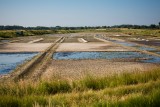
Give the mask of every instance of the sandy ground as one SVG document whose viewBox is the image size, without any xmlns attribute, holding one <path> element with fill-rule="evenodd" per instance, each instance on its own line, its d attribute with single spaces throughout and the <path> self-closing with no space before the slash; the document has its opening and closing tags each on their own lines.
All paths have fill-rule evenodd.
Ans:
<svg viewBox="0 0 160 107">
<path fill-rule="evenodd" d="M 36 39 L 29 42 L 27 43 L 34 43 L 39 42 L 45 40 L 42 38 L 38 38 L 40 39 Z"/>
<path fill-rule="evenodd" d="M 129 62 L 113 62 L 105 60 L 52 60 L 52 61 L 42 76 L 42 79 L 60 79 L 75 80 L 80 79 L 84 77 L 88 74 L 96 76 L 106 76 L 119 73 L 126 72 L 144 71 L 145 71 L 157 68 L 159 66 L 157 65 L 147 63 Z"/>
<path fill-rule="evenodd" d="M 32 43 L 34 44 L 26 43 L 10 43 L 6 44 L 0 45 L 0 52 L 39 52 L 43 51 L 49 47 L 49 45 L 50 47 L 52 43 Z"/>
<path fill-rule="evenodd" d="M 28 42 L 32 43 L 36 42 L 37 43 L 52 43 L 56 40 L 62 36 L 52 35 L 42 35 L 40 36 L 31 36 L 19 37 L 7 39 L 2 39 L 4 40 L 2 41 L 0 41 L 0 44 L 5 43 L 3 42 L 5 40 L 9 40 L 11 42 L 12 40 L 12 43 L 28 43 Z M 41 39 L 42 38 L 44 39 Z M 37 41 L 38 40 L 40 41 Z"/>
<path fill-rule="evenodd" d="M 62 52 L 71 51 L 69 52 L 78 51 L 131 51 L 129 50 L 119 46 L 114 45 L 110 43 L 105 43 L 101 42 L 103 43 L 62 43 L 56 51 L 58 52 Z"/>
</svg>

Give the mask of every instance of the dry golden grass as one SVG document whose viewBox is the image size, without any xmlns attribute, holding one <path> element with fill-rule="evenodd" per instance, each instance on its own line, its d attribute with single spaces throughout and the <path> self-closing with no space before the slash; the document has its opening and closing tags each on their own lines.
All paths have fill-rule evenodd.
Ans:
<svg viewBox="0 0 160 107">
<path fill-rule="evenodd" d="M 90 74 L 96 76 L 107 76 L 115 74 L 119 74 L 125 72 L 129 72 L 131 73 L 138 70 L 139 72 L 144 71 L 152 70 L 153 69 L 158 68 L 158 65 L 151 64 L 147 63 L 127 62 L 112 62 L 105 60 L 53 60 L 48 66 L 46 70 L 42 76 L 43 79 L 50 79 L 55 78 L 71 80 L 75 80 L 79 79 L 84 78 L 85 75 Z"/>
</svg>

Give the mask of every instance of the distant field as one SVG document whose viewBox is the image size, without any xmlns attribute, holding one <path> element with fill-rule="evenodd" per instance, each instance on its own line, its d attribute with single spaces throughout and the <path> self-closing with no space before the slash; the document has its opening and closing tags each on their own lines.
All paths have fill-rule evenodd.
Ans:
<svg viewBox="0 0 160 107">
<path fill-rule="evenodd" d="M 136 35 L 141 36 L 147 36 L 160 37 L 160 29 L 156 30 L 146 29 L 121 29 L 121 32 L 127 34 L 131 35 L 135 35 L 136 37 Z"/>
<path fill-rule="evenodd" d="M 16 30 L 18 31 L 14 30 L 0 30 L 0 38 L 10 38 L 24 36 L 34 36 L 38 35 L 51 34 L 61 34 L 72 33 L 76 33 L 80 31 L 74 30 Z"/>
<path fill-rule="evenodd" d="M 0 30 L 0 37 L 3 38 L 11 38 L 19 36 L 31 36 L 36 35 L 51 34 L 60 34 L 73 33 L 84 32 L 103 33 L 111 32 L 112 34 L 112 32 L 123 33 L 128 35 L 132 35 L 137 36 L 135 35 L 142 36 L 147 36 L 160 37 L 160 29 L 154 29 L 156 30 L 148 29 L 136 29 L 120 28 L 108 28 L 106 29 L 99 29 L 95 30 L 91 29 L 75 30 L 22 30 L 18 31 L 14 30 Z"/>
</svg>

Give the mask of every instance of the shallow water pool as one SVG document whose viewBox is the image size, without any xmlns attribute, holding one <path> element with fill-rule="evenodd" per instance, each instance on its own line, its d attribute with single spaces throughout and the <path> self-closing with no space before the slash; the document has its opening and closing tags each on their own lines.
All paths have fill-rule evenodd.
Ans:
<svg viewBox="0 0 160 107">
<path fill-rule="evenodd" d="M 157 49 L 151 47 L 139 46 L 137 44 L 128 42 L 124 41 L 126 42 L 116 40 L 109 38 L 105 38 L 105 40 L 107 40 L 121 45 L 126 46 L 133 47 L 143 51 L 143 50 L 148 51 L 156 51 Z"/>
<path fill-rule="evenodd" d="M 124 46 L 130 46 L 131 47 L 132 46 L 136 46 L 136 44 L 132 43 L 124 42 L 118 41 L 114 41 L 115 43 L 120 44 Z"/>
<path fill-rule="evenodd" d="M 107 60 L 116 59 L 124 59 L 135 58 L 144 59 L 146 60 L 141 60 L 141 62 L 157 63 L 160 63 L 160 57 L 153 56 L 149 55 L 136 52 L 58 52 L 53 54 L 53 59 L 58 60 L 73 60 L 88 59 L 109 59 Z"/>
<path fill-rule="evenodd" d="M 38 54 L 39 53 L 0 53 L 0 74 L 6 74 L 15 69 L 18 65 L 22 64 L 25 60 L 28 60 L 32 58 Z"/>
<path fill-rule="evenodd" d="M 112 41 L 112 42 L 125 46 L 133 47 L 139 49 L 139 50 L 152 51 L 156 51 L 156 49 L 154 48 L 142 46 L 139 46 L 133 43 L 124 42 L 118 41 Z"/>
</svg>

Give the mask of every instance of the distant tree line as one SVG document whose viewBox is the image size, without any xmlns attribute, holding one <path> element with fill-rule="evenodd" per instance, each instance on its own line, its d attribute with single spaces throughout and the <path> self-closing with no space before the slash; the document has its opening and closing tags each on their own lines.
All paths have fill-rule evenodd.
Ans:
<svg viewBox="0 0 160 107">
<path fill-rule="evenodd" d="M 53 27 L 46 27 L 42 26 L 32 27 L 25 27 L 16 25 L 12 26 L 8 26 L 10 25 L 6 26 L 0 25 L 0 30 L 78 30 L 93 29 L 99 29 L 114 28 L 121 28 L 136 29 L 160 29 L 160 23 L 159 21 L 159 25 L 152 24 L 148 26 L 146 25 L 134 25 L 126 24 L 122 25 L 108 26 L 98 26 L 92 27 L 92 26 L 76 27 L 63 27 L 59 26 Z"/>
<path fill-rule="evenodd" d="M 111 27 L 113 28 L 123 28 L 136 29 L 159 29 L 160 27 L 160 22 L 159 25 L 152 24 L 148 26 L 146 25 L 128 25 L 130 24 L 126 25 L 117 25 Z"/>
</svg>

